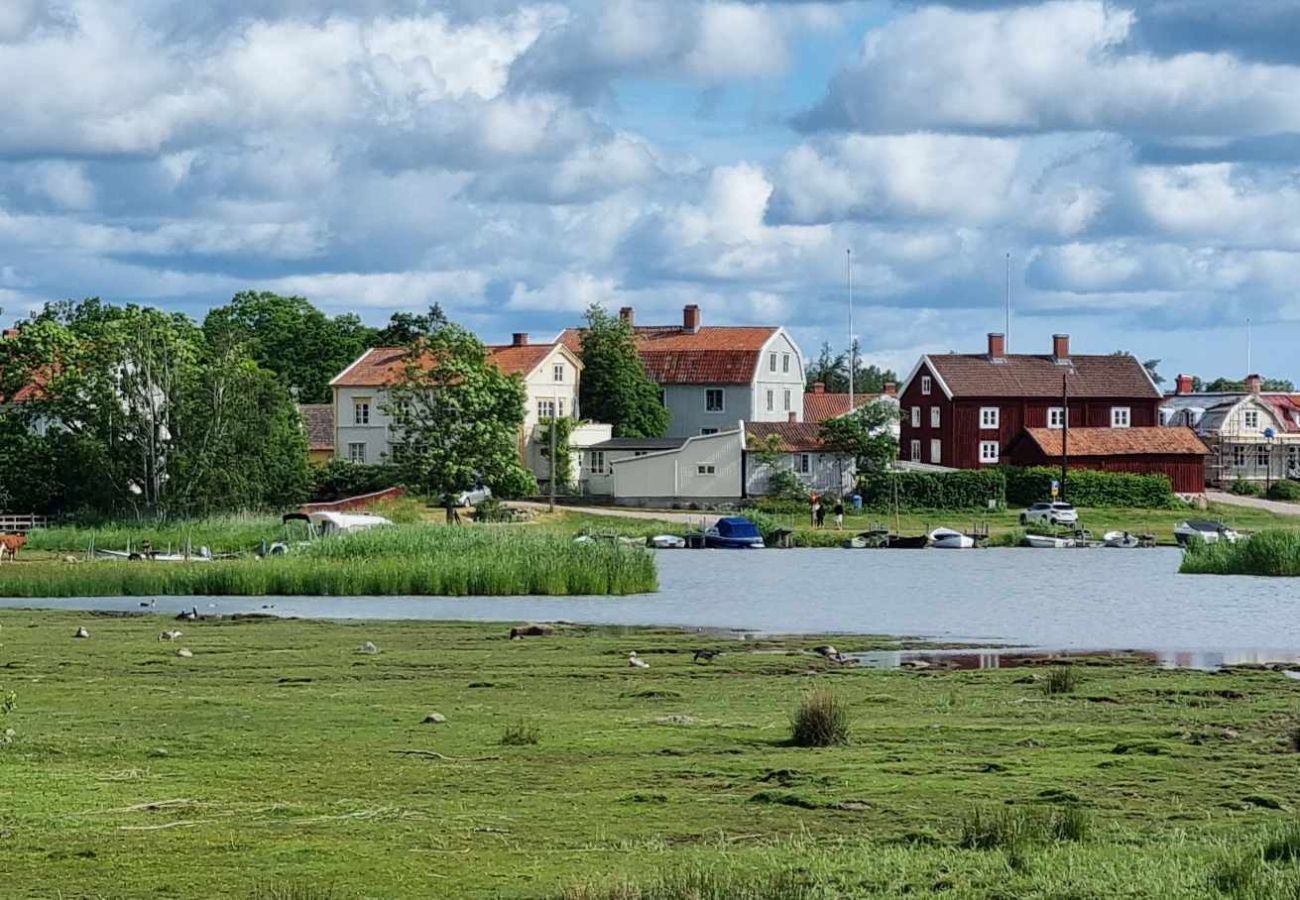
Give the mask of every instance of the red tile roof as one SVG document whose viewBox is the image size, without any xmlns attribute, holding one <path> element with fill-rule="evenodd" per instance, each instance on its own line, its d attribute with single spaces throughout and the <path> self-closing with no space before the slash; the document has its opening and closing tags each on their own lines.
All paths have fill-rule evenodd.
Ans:
<svg viewBox="0 0 1300 900">
<path fill-rule="evenodd" d="M 333 405 L 329 404 L 304 404 L 299 406 L 299 412 L 303 419 L 309 441 L 309 449 L 315 451 L 331 451 L 335 448 L 334 427 L 335 421 Z"/>
<path fill-rule="evenodd" d="M 954 397 L 1059 397 L 1062 392 L 1062 376 L 1064 372 L 1070 397 L 1159 399 L 1163 396 L 1151 381 L 1141 363 L 1131 355 L 1070 355 L 1068 366 L 1058 362 L 1050 355 L 1009 354 L 996 363 L 986 354 L 931 354 L 926 357 L 935 374 L 945 383 Z"/>
<path fill-rule="evenodd" d="M 679 326 L 638 326 L 633 328 L 634 339 L 650 378 L 659 384 L 749 384 L 758 369 L 762 349 L 778 329 L 774 327 L 732 326 L 703 326 L 693 333 Z M 575 353 L 581 355 L 582 329 L 570 327 L 557 339 Z"/>
<path fill-rule="evenodd" d="M 1261 394 L 1257 397 L 1266 404 L 1272 407 L 1275 413 L 1283 424 L 1283 430 L 1291 433 L 1300 432 L 1300 422 L 1296 419 L 1300 414 L 1300 397 L 1283 394 Z"/>
<path fill-rule="evenodd" d="M 816 452 L 821 450 L 824 444 L 820 436 L 820 426 L 813 422 L 746 422 L 744 426 L 747 435 L 762 439 L 774 434 L 781 438 L 782 449 L 788 452 Z"/>
<path fill-rule="evenodd" d="M 1122 428 L 1090 427 L 1069 428 L 1068 452 L 1071 457 L 1093 457 L 1147 455 L 1207 455 L 1210 451 L 1192 429 L 1184 427 L 1157 427 Z M 1061 456 L 1063 431 L 1059 429 L 1025 428 L 1025 434 L 1041 448 L 1046 456 Z"/>
<path fill-rule="evenodd" d="M 356 362 L 331 382 L 332 386 L 351 387 L 379 387 L 394 384 L 402 373 L 406 349 L 401 347 L 381 347 L 370 349 Z M 515 374 L 527 375 L 543 362 L 554 348 L 554 344 L 529 344 L 525 345 L 488 345 L 489 359 L 499 370 L 508 375 Z M 423 365 L 432 366 L 432 360 L 427 356 Z"/>
<path fill-rule="evenodd" d="M 817 423 L 825 420 L 842 416 L 849 412 L 849 395 L 845 393 L 830 393 L 812 391 L 804 393 L 804 421 Z M 885 395 L 871 393 L 855 394 L 853 398 L 855 410 Z"/>
</svg>

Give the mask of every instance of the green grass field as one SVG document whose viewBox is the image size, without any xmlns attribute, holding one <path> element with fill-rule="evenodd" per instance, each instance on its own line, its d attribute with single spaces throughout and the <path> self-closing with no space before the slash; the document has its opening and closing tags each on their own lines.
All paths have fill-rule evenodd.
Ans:
<svg viewBox="0 0 1300 900">
<path fill-rule="evenodd" d="M 1073 663 L 1074 678 L 1048 677 L 1049 670 L 883 672 L 842 668 L 808 651 L 816 639 L 744 641 L 667 631 L 563 628 L 556 635 L 509 641 L 506 625 L 255 620 L 177 623 L 162 619 L 11 610 L 0 612 L 0 695 L 14 691 L 17 704 L 0 725 L 15 734 L 0 750 L 0 865 L 3 897 L 592 898 L 644 898 L 1044 897 L 1293 897 L 1300 889 L 1296 732 L 1300 684 L 1271 671 L 1177 672 L 1111 660 Z M 791 712 L 813 687 L 828 688 L 847 711 L 849 744 L 808 750 L 789 744 Z M 885 645 L 886 640 L 835 637 L 842 652 Z M 726 651 L 712 663 L 693 664 L 691 652 L 705 646 Z M 185 631 L 178 642 L 159 642 L 161 628 Z M 626 665 L 633 649 L 651 665 L 643 671 Z"/>
</svg>

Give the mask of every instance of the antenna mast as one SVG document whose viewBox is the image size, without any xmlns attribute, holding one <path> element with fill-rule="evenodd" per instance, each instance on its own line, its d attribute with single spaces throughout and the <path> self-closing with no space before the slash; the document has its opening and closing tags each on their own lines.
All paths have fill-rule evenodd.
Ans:
<svg viewBox="0 0 1300 900">
<path fill-rule="evenodd" d="M 850 413 L 854 412 L 854 384 L 856 373 L 856 364 L 857 348 L 854 327 L 854 314 L 852 284 L 852 251 L 850 247 L 846 252 L 846 273 L 849 313 L 849 325 L 850 353 L 848 379 L 848 404 Z"/>
</svg>

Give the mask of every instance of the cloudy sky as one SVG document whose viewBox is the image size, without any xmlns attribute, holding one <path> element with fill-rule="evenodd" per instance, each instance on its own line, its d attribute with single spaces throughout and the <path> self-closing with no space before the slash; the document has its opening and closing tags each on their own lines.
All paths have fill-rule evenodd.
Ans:
<svg viewBox="0 0 1300 900">
<path fill-rule="evenodd" d="M 921 350 L 976 349 L 1002 324 L 1006 253 L 1012 253 L 1013 350 L 1043 352 L 1053 331 L 1071 332 L 1077 349 L 1164 358 L 1163 373 L 1245 374 L 1247 318 L 1254 322 L 1254 369 L 1300 379 L 1300 5 L 1274 0 L 1147 0 L 778 2 L 415 0 L 0 0 L 0 305 L 11 318 L 48 299 L 94 295 L 201 312 L 246 287 L 301 293 L 332 311 L 355 311 L 371 322 L 436 301 L 492 340 L 521 329 L 545 336 L 574 321 L 590 302 L 636 306 L 639 321 L 677 321 L 683 303 L 700 303 L 707 323 L 787 323 L 810 355 L 824 339 L 846 344 L 845 248 L 853 248 L 859 336 L 872 361 L 907 369 Z"/>
</svg>

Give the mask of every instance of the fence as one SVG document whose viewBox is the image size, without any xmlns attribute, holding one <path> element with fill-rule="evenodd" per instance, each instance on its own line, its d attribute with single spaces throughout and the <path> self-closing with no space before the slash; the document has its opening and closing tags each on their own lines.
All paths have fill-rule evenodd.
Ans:
<svg viewBox="0 0 1300 900">
<path fill-rule="evenodd" d="M 47 516 L 30 514 L 10 514 L 0 513 L 0 533 L 10 534 L 15 533 L 26 533 L 34 529 L 49 527 L 49 520 Z"/>
</svg>

